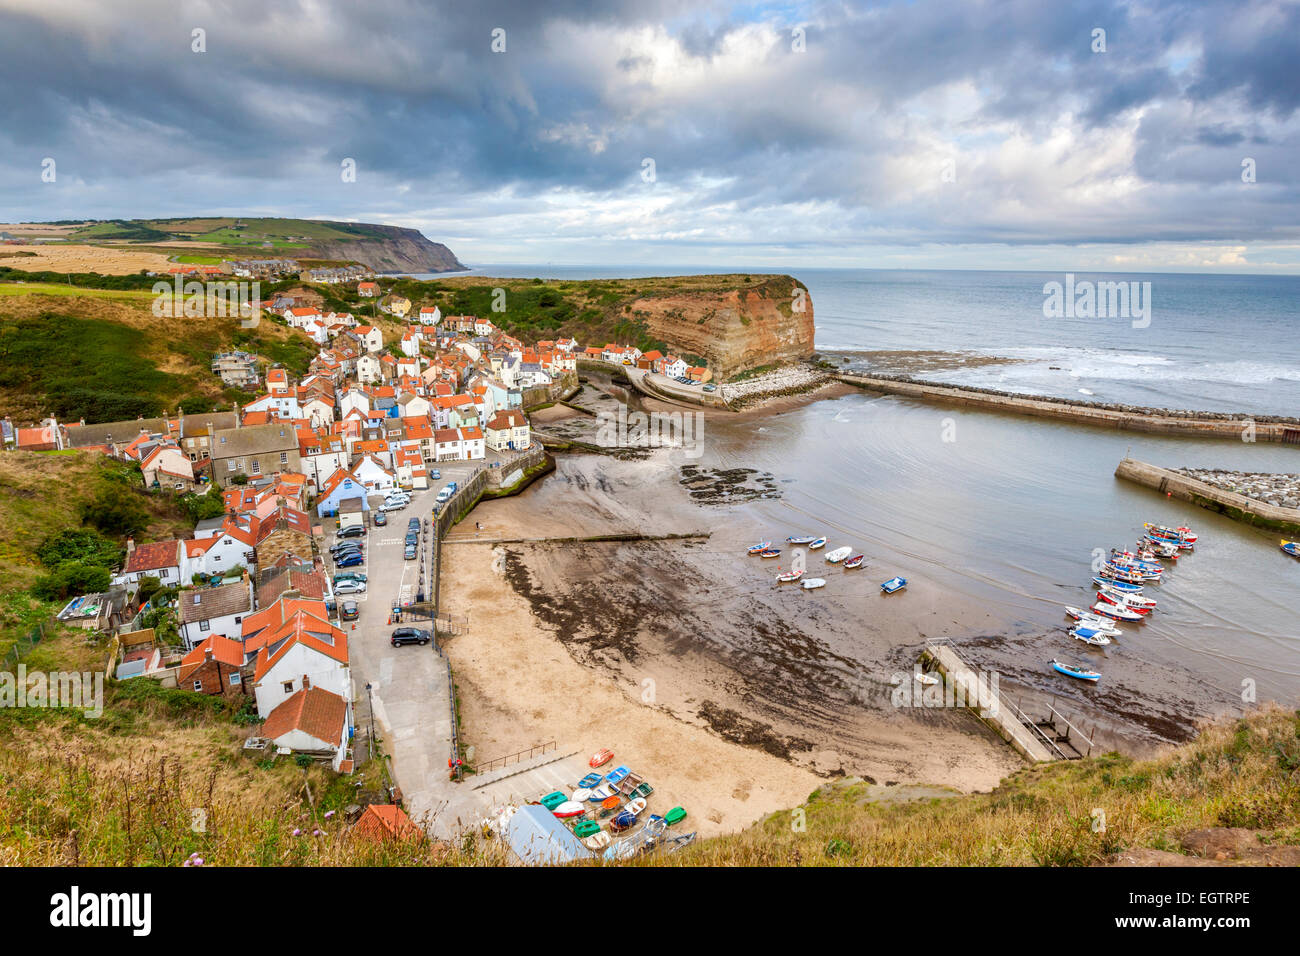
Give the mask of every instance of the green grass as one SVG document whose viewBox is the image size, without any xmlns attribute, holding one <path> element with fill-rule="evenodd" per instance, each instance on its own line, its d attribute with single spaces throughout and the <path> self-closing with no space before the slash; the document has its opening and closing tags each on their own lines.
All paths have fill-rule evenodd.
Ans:
<svg viewBox="0 0 1300 956">
<path fill-rule="evenodd" d="M 34 295 L 83 296 L 93 298 L 142 301 L 150 301 L 155 297 L 151 291 L 86 288 L 72 285 L 43 282 L 19 283 L 5 281 L 0 283 L 0 297 Z"/>
</svg>

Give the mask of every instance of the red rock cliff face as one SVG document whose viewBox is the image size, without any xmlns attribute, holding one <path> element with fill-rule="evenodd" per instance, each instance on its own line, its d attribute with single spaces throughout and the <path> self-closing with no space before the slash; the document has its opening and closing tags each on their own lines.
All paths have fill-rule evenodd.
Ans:
<svg viewBox="0 0 1300 956">
<path fill-rule="evenodd" d="M 774 277 L 758 287 L 713 293 L 695 291 L 636 299 L 632 304 L 633 312 L 645 321 L 650 335 L 682 353 L 705 357 L 716 378 L 725 379 L 743 371 L 760 366 L 804 360 L 814 352 L 814 311 L 806 287 L 789 276 Z"/>
</svg>

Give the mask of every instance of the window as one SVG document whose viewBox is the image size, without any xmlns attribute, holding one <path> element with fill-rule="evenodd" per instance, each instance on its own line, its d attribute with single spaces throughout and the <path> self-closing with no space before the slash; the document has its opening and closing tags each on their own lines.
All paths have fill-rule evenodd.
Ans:
<svg viewBox="0 0 1300 956">
<path fill-rule="evenodd" d="M 251 472 L 254 474 L 260 474 L 260 461 L 254 460 L 251 464 Z"/>
<path fill-rule="evenodd" d="M 292 680 L 288 682 L 284 682 L 282 686 L 284 692 L 288 694 L 293 692 L 293 685 Z"/>
<path fill-rule="evenodd" d="M 236 464 L 234 460 L 228 460 L 228 470 L 232 472 L 236 470 Z"/>
<path fill-rule="evenodd" d="M 288 459 L 287 452 L 281 452 L 280 455 L 280 464 L 287 464 Z"/>
<path fill-rule="evenodd" d="M 237 671 L 229 674 L 229 683 L 233 686 L 240 685 L 242 678 L 240 673 Z"/>
<path fill-rule="evenodd" d="M 193 682 L 193 690 L 196 691 L 201 692 L 203 688 L 201 680 L 197 680 Z"/>
<path fill-rule="evenodd" d="M 200 622 L 200 632 L 206 632 L 210 630 L 210 623 L 207 619 Z"/>
</svg>

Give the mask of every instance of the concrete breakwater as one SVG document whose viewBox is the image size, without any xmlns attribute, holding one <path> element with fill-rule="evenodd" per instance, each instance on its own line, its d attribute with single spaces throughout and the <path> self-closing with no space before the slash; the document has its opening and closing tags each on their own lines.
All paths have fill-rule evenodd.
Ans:
<svg viewBox="0 0 1300 956">
<path fill-rule="evenodd" d="M 1249 524 L 1289 534 L 1300 534 L 1300 509 L 1283 507 L 1262 502 L 1173 470 L 1161 468 L 1135 459 L 1124 458 L 1115 471 L 1116 476 L 1153 489 L 1171 496 L 1226 515 Z"/>
<path fill-rule="evenodd" d="M 1300 474 L 1250 473 L 1218 469 L 1199 469 L 1181 468 L 1176 469 L 1179 473 L 1226 491 L 1234 492 L 1263 503 L 1289 509 L 1300 509 Z"/>
<path fill-rule="evenodd" d="M 1300 443 L 1300 419 L 1272 416 L 1251 416 L 1110 404 L 1099 404 L 1037 396 L 1029 396 L 894 377 L 877 377 L 840 373 L 836 377 L 847 384 L 869 390 L 948 404 L 974 407 L 992 411 L 1066 420 L 1115 429 L 1231 439 L 1242 441 Z"/>
</svg>

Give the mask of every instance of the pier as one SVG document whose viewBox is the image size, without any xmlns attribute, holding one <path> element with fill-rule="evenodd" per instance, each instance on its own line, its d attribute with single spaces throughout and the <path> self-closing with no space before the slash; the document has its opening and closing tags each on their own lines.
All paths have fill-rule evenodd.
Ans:
<svg viewBox="0 0 1300 956">
<path fill-rule="evenodd" d="M 1115 476 L 1144 486 L 1181 500 L 1189 501 L 1199 506 L 1225 515 L 1248 524 L 1290 534 L 1300 534 L 1300 509 L 1286 508 L 1268 504 L 1215 486 L 1180 473 L 1127 457 L 1117 465 Z"/>
</svg>

